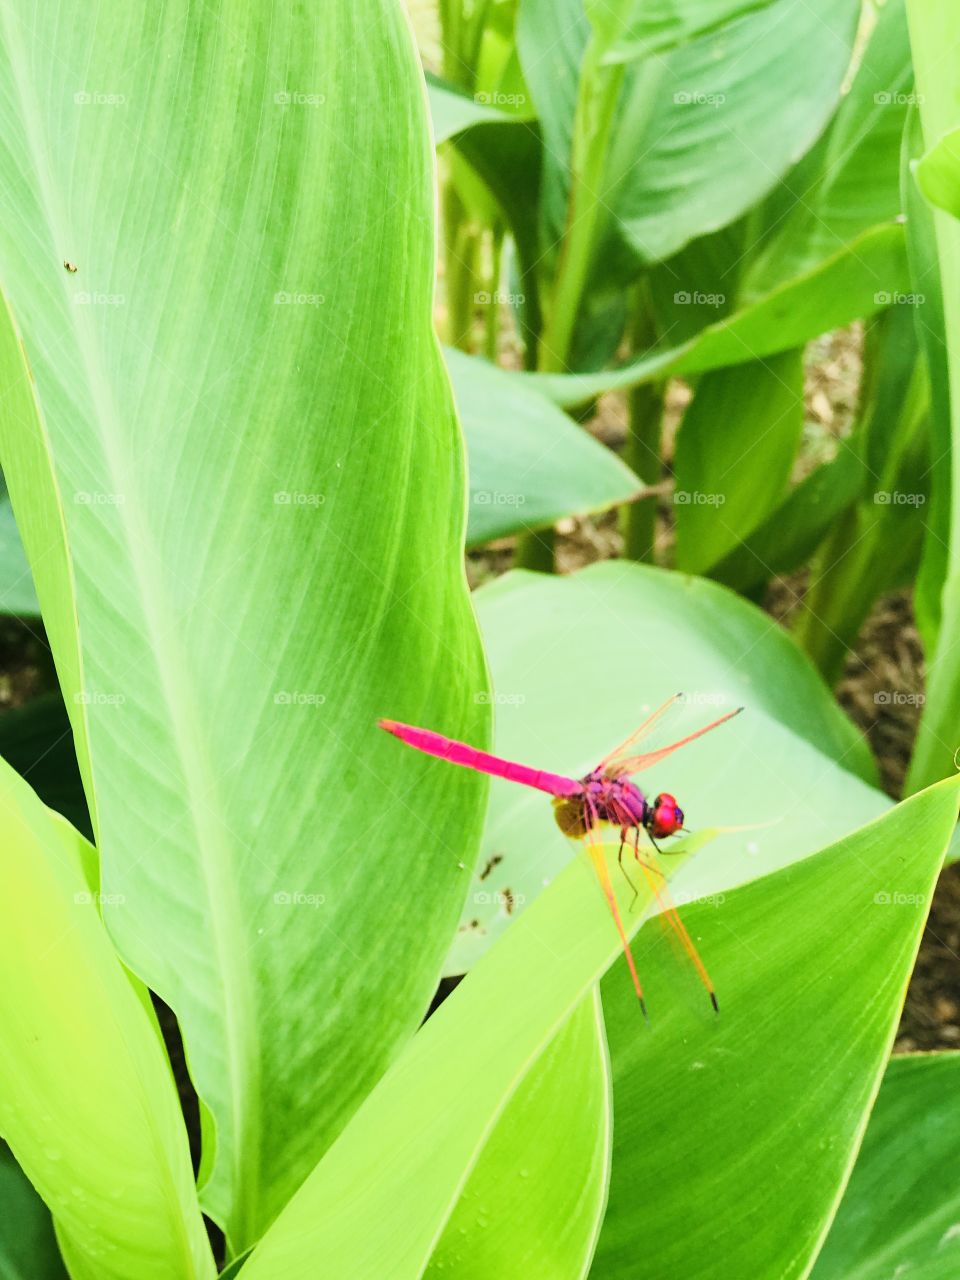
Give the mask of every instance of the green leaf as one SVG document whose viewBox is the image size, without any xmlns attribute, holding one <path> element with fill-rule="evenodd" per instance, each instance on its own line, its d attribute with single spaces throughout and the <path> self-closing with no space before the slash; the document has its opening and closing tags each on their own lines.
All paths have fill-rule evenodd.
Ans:
<svg viewBox="0 0 960 1280">
<path fill-rule="evenodd" d="M 618 0 L 614 5 L 604 0 L 584 0 L 584 7 L 594 29 L 601 39 L 605 60 L 611 63 L 661 52 L 718 28 L 738 17 L 769 4 L 771 0 L 687 0 L 680 11 L 675 0 Z"/>
<path fill-rule="evenodd" d="M 585 856 L 575 860 L 425 1024 L 257 1246 L 243 1272 L 245 1280 L 300 1280 L 315 1276 L 317 1258 L 340 1280 L 364 1280 L 381 1272 L 384 1257 L 389 1257 L 391 1280 L 418 1280 L 474 1169 L 482 1180 L 485 1146 L 491 1137 L 498 1148 L 494 1125 L 519 1094 L 544 1053 L 621 949 L 593 869 Z M 505 1227 L 513 1237 L 526 1215 L 514 1208 L 515 1219 Z M 636 929 L 644 916 L 642 910 L 624 918 L 630 932 Z M 513 1152 L 518 1159 L 539 1162 L 536 1151 Z M 615 885 L 625 914 L 630 890 Z M 581 1213 L 600 1203 L 594 1186 Z M 562 1268 L 561 1274 L 581 1275 L 580 1263 Z M 537 1128 L 530 1117 L 525 1126 L 528 1135 Z M 450 767 L 434 760 L 434 767 L 445 771 Z M 586 1051 L 595 1055 L 595 1040 Z"/>
<path fill-rule="evenodd" d="M 687 376 L 763 358 L 801 345 L 810 339 L 889 305 L 895 295 L 910 293 L 910 279 L 902 227 L 885 225 L 867 232 L 806 275 L 785 283 L 759 300 L 704 328 L 696 337 L 675 348 L 648 353 L 620 368 L 585 374 L 518 374 L 563 407 L 574 407 L 608 391 L 619 390 L 673 376 Z M 866 297 L 873 299 L 869 313 L 861 308 Z"/>
<path fill-rule="evenodd" d="M 71 1275 L 80 1280 L 213 1276 L 214 1266 L 199 1208 L 179 1100 L 148 999 L 118 961 L 97 909 L 106 902 L 88 877 L 95 853 L 67 823 L 47 810 L 14 771 L 0 762 L 0 856 L 4 889 L 0 930 L 0 1131 L 54 1216 Z"/>
<path fill-rule="evenodd" d="M 832 123 L 821 141 L 785 180 L 785 189 L 772 198 L 767 214 L 773 229 L 762 249 L 746 266 L 743 301 L 753 301 L 785 281 L 808 272 L 873 227 L 892 222 L 902 212 L 899 179 L 900 146 L 909 107 L 915 96 L 904 0 L 889 0 L 877 10 L 876 24 L 867 43 L 850 90 L 843 96 Z M 869 299 L 874 292 L 891 292 L 888 283 L 877 280 L 865 295 L 864 312 L 870 311 Z"/>
<path fill-rule="evenodd" d="M 897 1273 L 915 1280 L 951 1280 L 960 1271 L 960 1201 L 954 1176 L 957 1142 L 956 1096 L 960 1080 L 960 1053 L 940 1053 L 893 1057 L 887 1068 L 852 1177 L 813 1273 L 814 1280 L 884 1280 Z"/>
<path fill-rule="evenodd" d="M 725 891 L 818 849 L 886 809 L 888 800 L 864 782 L 875 777 L 867 748 L 794 642 L 761 611 L 714 583 L 639 565 L 610 561 L 565 578 L 514 572 L 474 593 L 493 675 L 498 753 L 512 759 L 580 778 L 673 692 L 684 689 L 691 703 L 660 736 L 665 743 L 716 718 L 724 708 L 744 704 L 745 714 L 637 778 L 645 792 L 666 789 L 678 795 L 692 829 L 760 823 L 759 829 L 725 833 L 673 877 L 674 893 L 681 901 Z M 494 778 L 480 856 L 446 968 L 448 973 L 465 973 L 502 933 L 526 911 L 573 853 L 557 829 L 550 805 L 540 793 Z"/>
<path fill-rule="evenodd" d="M 617 231 L 644 263 L 662 260 L 696 237 L 719 229 L 751 208 L 814 142 L 835 108 L 851 53 L 861 5 L 850 0 L 820 0 L 798 5 L 792 0 L 774 0 L 644 66 L 624 93 L 623 118 L 609 166 L 613 192 L 607 197 L 616 217 Z"/>
<path fill-rule="evenodd" d="M 842 448 L 833 460 L 820 466 L 796 486 L 778 508 L 721 561 L 711 568 L 711 577 L 742 593 L 757 589 L 772 576 L 790 573 L 808 561 L 828 531 L 853 503 L 863 490 L 866 474 L 862 459 L 852 450 Z"/>
<path fill-rule="evenodd" d="M 461 568 L 464 481 L 455 413 L 431 322 L 434 257 L 432 160 L 423 87 L 407 23 L 396 0 L 332 0 L 318 10 L 224 2 L 204 9 L 131 3 L 104 28 L 75 0 L 63 0 L 54 45 L 27 2 L 5 5 L 0 23 L 0 79 L 12 87 L 0 105 L 3 275 L 32 378 L 8 317 L 0 331 L 0 380 L 8 390 L 0 452 L 63 685 L 100 848 L 104 891 L 125 901 L 103 913 L 125 962 L 178 1013 L 197 1090 L 216 1127 L 205 1131 L 203 1202 L 238 1250 L 261 1233 L 386 1068 L 424 1015 L 464 891 L 462 862 L 479 825 L 484 785 L 469 774 L 441 779 L 411 753 L 402 773 L 375 717 L 387 713 L 483 741 L 485 670 Z M 424 844 L 456 828 L 456 847 L 428 861 Z M 384 929 L 383 902 L 416 903 Z M 374 992 L 369 975 L 379 969 L 391 978 Z"/>
<path fill-rule="evenodd" d="M 693 400 L 685 412 L 677 438 L 674 462 L 676 485 L 673 496 L 676 531 L 676 567 L 687 572 L 706 572 L 747 537 L 776 508 L 787 487 L 804 423 L 803 350 L 796 350 L 763 360 L 708 373 L 698 382 Z"/>
<path fill-rule="evenodd" d="M 605 1207 L 611 1133 L 610 1084 L 599 994 L 596 990 L 580 1004 L 528 1074 L 507 1105 L 462 1192 L 424 1276 L 436 1280 L 452 1272 L 460 1280 L 522 1280 L 531 1275 L 581 1276 L 587 1272 Z"/>
<path fill-rule="evenodd" d="M 50 1213 L 31 1185 L 8 1149 L 4 1147 L 0 1151 L 0 1274 L 7 1280 L 68 1280 L 56 1239 Z"/>
<path fill-rule="evenodd" d="M 602 510 L 636 497 L 643 484 L 618 457 L 560 411 L 551 401 L 496 367 L 450 348 L 445 353 L 468 446 L 470 502 L 466 543 L 473 546 L 501 536 L 544 527 L 564 516 Z"/>
<path fill-rule="evenodd" d="M 427 74 L 428 97 L 435 142 L 440 144 L 473 127 L 486 124 L 508 126 L 518 121 L 533 118 L 532 103 L 522 110 L 524 104 L 518 104 L 518 110 L 508 112 L 486 100 L 497 95 L 477 93 L 471 97 L 434 75 Z"/>
<path fill-rule="evenodd" d="M 960 218 L 960 128 L 956 128 L 940 138 L 918 162 L 915 168 L 915 176 L 920 189 L 931 204 L 956 218 Z"/>
<path fill-rule="evenodd" d="M 597 1280 L 654 1280 L 673 1275 L 705 1280 L 716 1276 L 719 1255 L 725 1276 L 805 1277 L 831 1222 L 854 1160 L 888 1056 L 944 851 L 956 822 L 959 778 L 926 790 L 817 855 L 683 914 L 720 993 L 721 1016 L 713 1021 L 683 1001 L 669 948 L 651 947 L 641 955 L 654 1025 L 650 1037 L 637 1034 L 636 1010 L 623 993 L 624 967 L 615 965 L 601 986 L 613 1068 L 615 1121 L 610 1197 L 591 1276 Z M 789 1193 L 766 1196 L 762 1214 L 748 1212 L 764 1187 L 789 1187 Z M 890 1225 L 916 1221 L 896 1214 Z"/>
</svg>

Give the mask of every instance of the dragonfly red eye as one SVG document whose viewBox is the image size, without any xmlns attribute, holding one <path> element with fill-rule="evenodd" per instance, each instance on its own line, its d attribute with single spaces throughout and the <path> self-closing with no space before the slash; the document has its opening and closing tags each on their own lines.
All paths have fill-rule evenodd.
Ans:
<svg viewBox="0 0 960 1280">
<path fill-rule="evenodd" d="M 683 827 L 684 816 L 675 797 L 668 793 L 662 793 L 655 798 L 651 815 L 647 825 L 650 832 L 654 838 L 664 838 L 674 834 Z"/>
</svg>

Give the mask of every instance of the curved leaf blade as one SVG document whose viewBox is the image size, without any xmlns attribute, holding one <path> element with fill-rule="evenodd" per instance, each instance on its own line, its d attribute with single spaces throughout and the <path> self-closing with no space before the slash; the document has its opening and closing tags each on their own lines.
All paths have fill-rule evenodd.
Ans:
<svg viewBox="0 0 960 1280">
<path fill-rule="evenodd" d="M 400 788 L 376 716 L 390 713 L 483 739 L 485 673 L 462 571 L 463 477 L 458 426 L 431 321 L 433 273 L 432 163 L 423 84 L 398 0 L 361 6 L 335 0 L 318 11 L 224 0 L 212 6 L 130 4 L 104 28 L 62 0 L 55 57 L 29 3 L 7 5 L 0 20 L 0 78 L 15 87 L 0 106 L 3 275 L 33 377 L 9 331 L 3 349 L 6 402 L 0 449 L 71 715 L 101 853 L 105 892 L 124 895 L 124 910 L 104 913 L 125 961 L 178 1012 L 197 1089 L 217 1125 L 204 1147 L 205 1203 L 239 1250 L 264 1229 L 416 1027 L 428 1002 L 462 894 L 463 843 L 424 859 L 438 832 L 476 830 L 484 788 L 477 778 L 434 779 L 412 758 Z M 400 895 L 418 906 L 385 932 L 381 904 Z M 431 493 L 430 503 L 411 502 L 411 476 Z M 453 661 L 448 680 L 431 678 L 436 663 Z M 382 969 L 391 979 L 374 993 L 369 974 Z"/>
</svg>

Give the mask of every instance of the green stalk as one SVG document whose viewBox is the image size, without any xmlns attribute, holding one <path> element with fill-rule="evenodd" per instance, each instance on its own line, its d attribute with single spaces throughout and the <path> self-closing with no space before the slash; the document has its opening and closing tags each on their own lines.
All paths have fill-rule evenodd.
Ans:
<svg viewBox="0 0 960 1280">
<path fill-rule="evenodd" d="M 461 199 L 452 176 L 448 173 L 444 182 L 443 197 L 443 210 L 445 289 L 447 310 L 446 335 L 449 343 L 468 353 L 472 351 L 472 333 L 475 312 L 474 301 L 478 252 L 478 239 L 476 231 L 469 223 L 468 212 Z"/>
<path fill-rule="evenodd" d="M 484 334 L 484 353 L 489 361 L 496 363 L 498 351 L 500 308 L 498 297 L 502 272 L 502 256 L 504 237 L 504 230 L 502 226 L 494 226 L 491 233 L 491 265 L 489 295 L 490 301 L 485 319 Z"/>
<path fill-rule="evenodd" d="M 664 390 L 662 386 L 654 384 L 640 384 L 627 393 L 628 432 L 624 450 L 624 459 L 634 472 L 648 484 L 656 485 L 662 477 L 661 443 Z M 653 562 L 658 501 L 654 494 L 622 507 L 620 519 L 625 557 L 644 562 Z M 641 281 L 636 291 L 630 330 L 630 343 L 633 354 L 640 355 L 653 345 L 656 337 L 652 317 L 649 290 L 645 281 Z"/>
<path fill-rule="evenodd" d="M 604 175 L 614 118 L 624 74 L 624 65 L 603 66 L 595 39 L 590 41 L 581 67 L 571 157 L 571 183 L 566 228 L 558 258 L 557 273 L 539 343 L 537 367 L 541 372 L 566 372 L 575 323 L 588 277 L 604 205 Z M 543 533 L 524 535 L 518 546 L 517 563 L 523 567 L 549 569 L 553 567 L 553 535 L 548 539 Z"/>
<path fill-rule="evenodd" d="M 584 58 L 580 79 L 572 148 L 570 196 L 566 229 L 560 251 L 556 281 L 550 301 L 540 345 L 539 369 L 544 372 L 565 372 L 575 324 L 588 276 L 604 206 L 604 176 L 612 128 L 624 73 L 624 65 L 605 66 L 601 62 L 595 41 L 591 41 Z"/>
<path fill-rule="evenodd" d="M 942 598 L 942 617 L 935 653 L 928 656 L 927 697 L 907 782 L 908 794 L 956 771 L 954 757 L 960 741 L 960 506 L 960 280 L 960 220 L 938 207 L 934 218 L 943 294 L 950 395 L 951 469 L 951 502 L 946 575 Z M 924 144 L 928 151 L 945 135 L 960 126 L 960 67 L 956 55 L 960 44 L 960 6 L 940 0 L 907 0 L 907 11 Z M 953 177 L 960 183 L 960 172 L 954 171 Z"/>
</svg>

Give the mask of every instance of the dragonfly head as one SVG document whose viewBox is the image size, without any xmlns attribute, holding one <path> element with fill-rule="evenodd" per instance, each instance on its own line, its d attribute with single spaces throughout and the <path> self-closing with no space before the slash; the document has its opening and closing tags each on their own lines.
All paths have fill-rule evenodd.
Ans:
<svg viewBox="0 0 960 1280">
<path fill-rule="evenodd" d="M 673 835 L 683 828 L 684 815 L 675 797 L 669 793 L 659 793 L 652 804 L 648 805 L 643 825 L 650 835 L 657 839 Z"/>
</svg>

